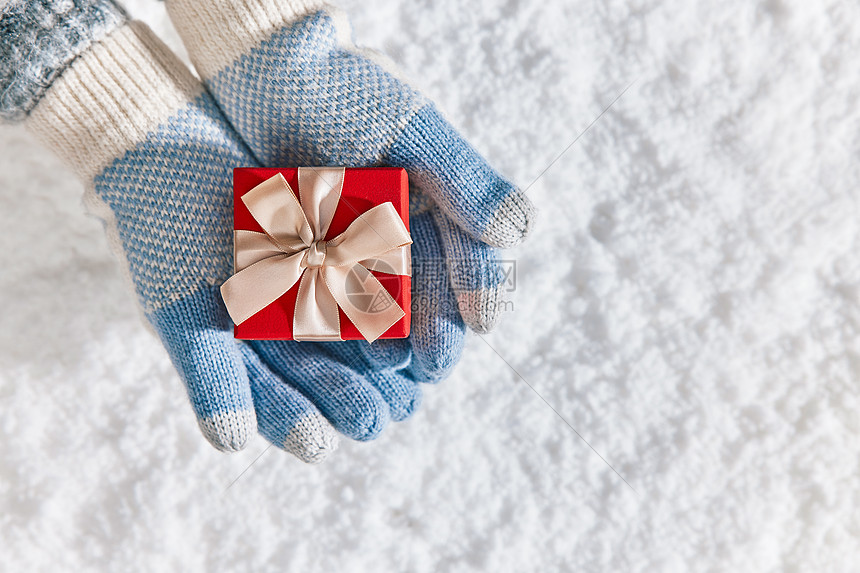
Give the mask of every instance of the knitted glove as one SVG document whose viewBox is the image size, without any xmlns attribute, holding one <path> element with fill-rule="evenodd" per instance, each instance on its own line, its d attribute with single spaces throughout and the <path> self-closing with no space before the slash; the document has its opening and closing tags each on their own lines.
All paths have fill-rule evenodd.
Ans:
<svg viewBox="0 0 860 573">
<path fill-rule="evenodd" d="M 516 245 L 529 230 L 534 209 L 526 197 L 489 167 L 476 151 L 444 120 L 435 107 L 402 81 L 378 55 L 356 49 L 348 38 L 348 25 L 343 15 L 318 0 L 168 0 L 167 8 L 198 71 L 222 109 L 255 154 L 265 165 L 362 165 L 387 164 L 406 168 L 414 185 L 411 223 L 414 237 L 433 237 L 434 247 L 422 248 L 417 239 L 413 249 L 415 276 L 413 283 L 412 361 L 405 374 L 411 379 L 433 383 L 446 375 L 457 361 L 463 346 L 462 319 L 474 330 L 485 333 L 496 324 L 504 304 L 503 275 L 495 248 Z M 393 363 L 385 354 L 402 357 L 409 353 L 402 341 L 381 341 L 361 350 L 379 367 Z"/>
<path fill-rule="evenodd" d="M 106 0 L 45 0 L 7 5 L 0 12 L 0 114 L 7 120 L 23 119 L 28 128 L 71 167 L 86 184 L 86 203 L 104 220 L 110 242 L 124 262 L 147 319 L 164 344 L 182 378 L 203 434 L 220 450 L 239 450 L 257 426 L 264 437 L 308 462 L 318 461 L 336 447 L 336 436 L 325 415 L 343 432 L 357 439 L 374 438 L 389 419 L 412 411 L 420 398 L 414 383 L 382 369 L 368 374 L 372 359 L 348 357 L 348 345 L 335 357 L 328 345 L 260 343 L 252 347 L 234 340 L 217 288 L 232 272 L 232 168 L 238 165 L 253 166 L 257 163 L 202 86 L 143 24 L 126 22 L 124 13 Z M 263 352 L 270 363 L 281 361 L 278 375 L 260 358 Z M 427 250 L 436 247 L 431 237 L 421 242 Z"/>
</svg>

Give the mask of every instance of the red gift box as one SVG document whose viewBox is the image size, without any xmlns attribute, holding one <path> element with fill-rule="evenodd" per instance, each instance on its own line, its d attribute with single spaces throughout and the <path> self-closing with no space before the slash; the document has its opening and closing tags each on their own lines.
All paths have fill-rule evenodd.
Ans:
<svg viewBox="0 0 860 573">
<path fill-rule="evenodd" d="M 408 230 L 408 211 L 408 178 L 405 170 L 401 168 L 346 168 L 341 196 L 325 238 L 330 240 L 345 231 L 356 218 L 370 209 L 386 202 L 391 202 Z M 253 340 L 291 340 L 295 305 L 299 284 L 297 283 L 279 298 L 234 328 L 234 338 Z M 235 168 L 233 174 L 234 196 L 234 229 L 264 232 L 240 198 L 261 183 L 279 173 L 283 175 L 299 201 L 298 168 Z M 405 316 L 385 331 L 380 337 L 384 339 L 405 338 L 410 333 L 411 276 L 371 271 L 398 304 L 405 312 Z M 339 307 L 341 337 L 345 340 L 365 339 Z"/>
</svg>

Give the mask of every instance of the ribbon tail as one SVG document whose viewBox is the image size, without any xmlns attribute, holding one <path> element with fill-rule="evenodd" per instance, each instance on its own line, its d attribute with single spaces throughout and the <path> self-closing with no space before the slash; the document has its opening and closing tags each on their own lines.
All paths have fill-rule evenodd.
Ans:
<svg viewBox="0 0 860 573">
<path fill-rule="evenodd" d="M 340 330 L 338 304 L 321 276 L 318 268 L 307 268 L 301 279 L 297 295 L 293 326 L 293 339 L 299 341 L 342 341 Z"/>
<path fill-rule="evenodd" d="M 300 279 L 303 272 L 301 263 L 304 252 L 291 255 L 277 255 L 256 262 L 230 277 L 221 287 L 221 294 L 229 314 L 235 324 L 240 324 L 282 296 Z"/>
<path fill-rule="evenodd" d="M 323 267 L 321 273 L 331 295 L 350 320 L 368 342 L 373 342 L 405 315 L 404 311 L 379 281 L 366 268 L 359 264 L 349 267 Z"/>
</svg>

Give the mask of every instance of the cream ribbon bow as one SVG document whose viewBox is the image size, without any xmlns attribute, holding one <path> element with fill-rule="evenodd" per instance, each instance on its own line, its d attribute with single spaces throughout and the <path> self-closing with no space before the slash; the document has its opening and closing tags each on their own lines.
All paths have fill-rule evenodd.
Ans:
<svg viewBox="0 0 860 573">
<path fill-rule="evenodd" d="M 343 233 L 328 241 L 324 239 L 340 199 L 344 177 L 344 168 L 298 168 L 300 203 L 280 172 L 242 196 L 242 200 L 265 233 L 243 230 L 234 230 L 234 252 L 235 274 L 221 286 L 221 292 L 229 313 L 235 324 L 240 324 L 282 296 L 300 280 L 293 323 L 294 340 L 341 340 L 338 306 L 364 337 L 371 343 L 406 314 L 370 270 L 402 275 L 411 275 L 410 235 L 392 203 L 388 202 L 374 207 L 355 219 Z"/>
</svg>

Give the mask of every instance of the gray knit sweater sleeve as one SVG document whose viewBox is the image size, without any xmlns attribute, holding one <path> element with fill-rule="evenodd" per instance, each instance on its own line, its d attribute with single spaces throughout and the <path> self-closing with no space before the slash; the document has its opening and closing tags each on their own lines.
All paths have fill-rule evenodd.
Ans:
<svg viewBox="0 0 860 573">
<path fill-rule="evenodd" d="M 110 0 L 0 0 L 0 121 L 7 122 L 21 121 L 34 108 L 50 85 L 74 59 L 92 44 L 101 40 L 127 19 L 124 10 Z"/>
</svg>

